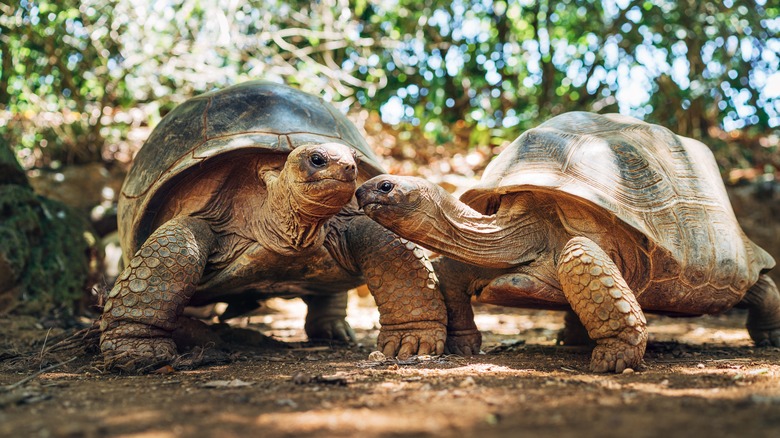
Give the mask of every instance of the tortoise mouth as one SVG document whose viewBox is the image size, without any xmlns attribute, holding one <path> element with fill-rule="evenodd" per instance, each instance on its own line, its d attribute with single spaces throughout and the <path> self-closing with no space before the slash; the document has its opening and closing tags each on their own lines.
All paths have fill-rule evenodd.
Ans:
<svg viewBox="0 0 780 438">
<path fill-rule="evenodd" d="M 311 182 L 332 181 L 336 181 L 344 183 L 353 183 L 356 181 L 356 177 L 345 177 L 341 178 L 337 177 L 325 177 Z"/>
<path fill-rule="evenodd" d="M 303 182 L 306 184 L 314 187 L 319 186 L 325 186 L 337 188 L 338 187 L 344 187 L 349 189 L 354 190 L 356 183 L 356 178 L 351 178 L 325 177 Z"/>
<path fill-rule="evenodd" d="M 411 212 L 400 206 L 392 202 L 387 202 L 380 200 L 365 200 L 362 202 L 358 199 L 359 206 L 367 216 L 382 223 L 390 221 L 391 222 L 409 216 Z"/>
<path fill-rule="evenodd" d="M 355 179 L 345 179 L 329 176 L 314 180 L 306 181 L 301 184 L 301 190 L 309 196 L 318 199 L 328 199 L 332 198 L 345 199 L 344 203 L 348 202 L 348 198 L 351 198 L 354 192 L 356 184 Z"/>
<path fill-rule="evenodd" d="M 363 203 L 359 203 L 360 208 L 368 215 L 371 216 L 371 214 L 376 212 L 381 209 L 385 206 L 385 204 L 375 201 L 369 201 L 371 202 Z"/>
<path fill-rule="evenodd" d="M 365 211 L 370 208 L 375 209 L 380 207 L 386 204 L 382 200 L 373 195 L 372 191 L 368 187 L 365 183 L 356 189 L 355 195 L 359 207 Z"/>
</svg>

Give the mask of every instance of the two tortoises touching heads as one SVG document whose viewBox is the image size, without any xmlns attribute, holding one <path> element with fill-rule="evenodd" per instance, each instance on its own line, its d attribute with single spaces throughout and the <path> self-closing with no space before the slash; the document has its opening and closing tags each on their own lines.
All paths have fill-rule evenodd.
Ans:
<svg viewBox="0 0 780 438">
<path fill-rule="evenodd" d="M 345 318 L 347 290 L 366 282 L 379 307 L 381 328 L 377 343 L 385 355 L 478 353 L 482 338 L 474 323 L 470 300 L 512 306 L 568 310 L 577 316 L 568 318 L 562 342 L 596 341 L 590 365 L 594 371 L 619 371 L 640 366 L 647 342 L 645 312 L 685 315 L 717 313 L 738 305 L 748 308 L 747 329 L 757 344 L 780 346 L 780 293 L 766 274 L 775 261 L 744 235 L 733 214 L 711 152 L 703 144 L 629 117 L 574 112 L 558 116 L 523 134 L 491 162 L 480 184 L 457 199 L 422 178 L 387 176 L 354 125 L 321 99 L 282 85 L 254 81 L 199 96 L 178 106 L 161 121 L 139 152 L 119 197 L 119 231 L 127 266 L 108 295 L 101 321 L 101 348 L 108 366 L 133 372 L 170 361 L 177 353 L 171 335 L 185 306 L 226 301 L 230 316 L 256 309 L 259 299 L 301 296 L 308 306 L 305 328 L 309 338 L 348 340 L 354 336 Z M 431 265 L 414 242 L 442 254 Z"/>
</svg>

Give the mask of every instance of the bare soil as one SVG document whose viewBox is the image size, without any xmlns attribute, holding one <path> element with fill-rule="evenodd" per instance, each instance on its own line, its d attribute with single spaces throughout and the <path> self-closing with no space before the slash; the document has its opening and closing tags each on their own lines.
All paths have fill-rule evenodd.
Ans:
<svg viewBox="0 0 780 438">
<path fill-rule="evenodd" d="M 40 354 L 43 338 L 56 336 L 29 320 L 0 318 L 4 339 L 0 343 L 0 436 L 17 437 L 289 437 L 359 436 L 364 437 L 420 436 L 641 437 L 780 437 L 780 348 L 754 348 L 743 327 L 744 313 L 689 319 L 650 317 L 650 340 L 644 369 L 617 375 L 592 374 L 588 371 L 589 349 L 555 346 L 556 333 L 563 325 L 562 313 L 477 306 L 477 323 L 484 333 L 483 354 L 467 358 L 451 355 L 380 361 L 368 360 L 376 338 L 377 314 L 370 299 L 351 296 L 349 320 L 358 333 L 359 343 L 347 347 L 304 343 L 302 302 L 276 300 L 270 304 L 278 311 L 238 321 L 236 325 L 259 330 L 287 344 L 235 348 L 212 364 L 200 348 L 188 354 L 206 363 L 192 370 L 161 369 L 159 374 L 132 376 L 103 373 L 99 369 L 99 357 L 81 354 Z M 51 365 L 57 368 L 38 373 Z"/>
</svg>

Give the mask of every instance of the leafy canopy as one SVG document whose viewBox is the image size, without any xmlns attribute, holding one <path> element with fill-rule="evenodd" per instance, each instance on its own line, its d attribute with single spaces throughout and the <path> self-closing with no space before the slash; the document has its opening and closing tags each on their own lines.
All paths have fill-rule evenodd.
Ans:
<svg viewBox="0 0 780 438">
<path fill-rule="evenodd" d="M 264 78 L 292 84 L 350 109 L 377 113 L 387 125 L 395 125 L 403 138 L 424 138 L 426 142 L 460 148 L 501 146 L 525 130 L 554 115 L 573 110 L 625 113 L 664 125 L 681 134 L 698 138 L 713 146 L 723 166 L 780 166 L 777 131 L 780 124 L 780 5 L 765 0 L 681 1 L 653 0 L 392 0 L 248 1 L 126 0 L 22 0 L 0 4 L 0 124 L 27 167 L 118 158 L 127 159 L 161 117 L 178 103 L 195 94 L 252 78 Z"/>
</svg>

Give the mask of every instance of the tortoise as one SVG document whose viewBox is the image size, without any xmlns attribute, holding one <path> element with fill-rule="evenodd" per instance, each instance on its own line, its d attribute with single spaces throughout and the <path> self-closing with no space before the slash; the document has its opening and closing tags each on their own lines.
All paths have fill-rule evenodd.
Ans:
<svg viewBox="0 0 780 438">
<path fill-rule="evenodd" d="M 358 202 L 367 215 L 399 235 L 443 255 L 432 261 L 448 308 L 447 351 L 469 354 L 480 351 L 481 338 L 473 320 L 470 295 L 480 302 L 517 307 L 569 310 L 562 341 L 569 344 L 596 341 L 589 366 L 593 372 L 621 371 L 641 365 L 647 339 L 645 312 L 687 316 L 718 313 L 735 306 L 748 307 L 747 330 L 756 344 L 780 346 L 780 294 L 766 273 L 776 264 L 771 256 L 745 236 L 735 217 L 711 151 L 701 142 L 674 134 L 666 128 L 621 115 L 574 112 L 559 115 L 522 134 L 488 165 L 480 182 L 457 199 L 429 181 L 415 177 L 378 176 L 364 183 L 357 191 Z"/>
<path fill-rule="evenodd" d="M 358 183 L 384 172 L 376 157 L 352 123 L 323 100 L 288 86 L 262 81 L 251 81 L 195 97 L 174 108 L 156 127 L 138 153 L 122 187 L 118 205 L 118 228 L 126 266 L 108 295 L 100 323 L 100 345 L 107 367 L 133 372 L 170 361 L 177 352 L 170 335 L 184 307 L 217 302 L 229 303 L 225 312 L 235 316 L 258 307 L 258 300 L 273 297 L 301 297 L 308 307 L 304 330 L 310 339 L 352 340 L 355 335 L 345 319 L 348 289 L 367 283 L 379 306 L 381 328 L 377 345 L 387 355 L 442 353 L 446 334 L 446 311 L 436 278 L 421 249 L 370 220 L 358 208 L 353 195 Z"/>
</svg>

